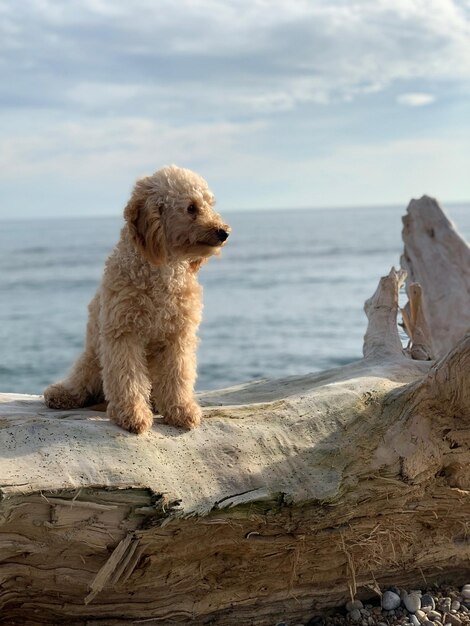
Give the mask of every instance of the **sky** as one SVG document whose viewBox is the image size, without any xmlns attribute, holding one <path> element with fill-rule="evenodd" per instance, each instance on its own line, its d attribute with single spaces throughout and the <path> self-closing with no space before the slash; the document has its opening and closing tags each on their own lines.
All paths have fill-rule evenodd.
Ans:
<svg viewBox="0 0 470 626">
<path fill-rule="evenodd" d="M 0 218 L 120 215 L 136 178 L 171 163 L 199 171 L 208 181 L 222 210 L 405 204 L 424 193 L 438 197 L 443 203 L 470 201 L 470 0 L 18 0 L 0 0 Z"/>
</svg>

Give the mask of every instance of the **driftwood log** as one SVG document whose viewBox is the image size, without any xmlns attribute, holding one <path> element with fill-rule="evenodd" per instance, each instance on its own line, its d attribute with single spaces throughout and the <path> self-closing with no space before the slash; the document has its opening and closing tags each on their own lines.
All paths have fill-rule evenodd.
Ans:
<svg viewBox="0 0 470 626">
<path fill-rule="evenodd" d="M 40 397 L 8 394 L 0 395 L 0 622 L 26 624 L 162 624 L 273 625 L 281 616 L 295 623 L 355 596 L 369 597 L 388 584 L 419 586 L 436 581 L 468 582 L 470 570 L 470 334 L 470 251 L 434 200 L 425 197 L 411 203 L 404 221 L 403 270 L 391 270 L 365 305 L 368 322 L 362 361 L 319 374 L 257 382 L 200 396 L 206 419 L 198 430 L 184 433 L 161 423 L 158 417 L 151 433 L 136 437 L 117 428 L 99 410 L 53 411 L 46 409 Z M 408 274 L 409 303 L 403 307 L 403 324 L 411 340 L 403 348 L 397 328 L 400 288 Z"/>
</svg>

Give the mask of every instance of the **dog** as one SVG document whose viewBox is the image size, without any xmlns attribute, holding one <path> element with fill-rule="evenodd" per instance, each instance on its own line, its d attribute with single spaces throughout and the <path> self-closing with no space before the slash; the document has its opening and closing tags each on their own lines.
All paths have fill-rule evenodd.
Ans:
<svg viewBox="0 0 470 626">
<path fill-rule="evenodd" d="M 102 282 L 89 307 L 85 349 L 64 381 L 50 385 L 44 392 L 45 404 L 51 408 L 64 410 L 89 406 L 106 401 L 108 418 L 132 433 L 143 433 L 152 427 L 153 410 L 162 414 L 167 424 L 188 429 L 198 426 L 201 419 L 201 410 L 195 399 L 197 331 L 202 314 L 202 289 L 197 280 L 197 271 L 210 256 L 219 253 L 229 236 L 230 228 L 214 210 L 214 197 L 205 180 L 193 171 L 170 165 L 137 181 L 124 212 L 125 223 L 119 241 L 106 262 Z"/>
</svg>

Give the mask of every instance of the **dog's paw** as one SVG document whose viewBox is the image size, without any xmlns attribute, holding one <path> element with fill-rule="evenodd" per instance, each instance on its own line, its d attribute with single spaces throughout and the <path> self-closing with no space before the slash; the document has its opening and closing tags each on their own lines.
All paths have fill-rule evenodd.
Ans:
<svg viewBox="0 0 470 626">
<path fill-rule="evenodd" d="M 153 421 L 153 415 L 149 407 L 145 405 L 126 407 L 109 404 L 107 410 L 108 417 L 122 428 L 134 434 L 140 434 L 146 432 L 152 427 Z"/>
<path fill-rule="evenodd" d="M 44 400 L 47 407 L 54 409 L 66 410 L 80 408 L 83 406 L 81 401 L 61 384 L 59 383 L 48 386 L 44 392 Z"/>
<path fill-rule="evenodd" d="M 180 405 L 168 408 L 164 413 L 164 422 L 170 425 L 187 429 L 191 429 L 196 427 L 201 423 L 202 411 L 198 404 L 194 402 L 183 405 Z"/>
</svg>

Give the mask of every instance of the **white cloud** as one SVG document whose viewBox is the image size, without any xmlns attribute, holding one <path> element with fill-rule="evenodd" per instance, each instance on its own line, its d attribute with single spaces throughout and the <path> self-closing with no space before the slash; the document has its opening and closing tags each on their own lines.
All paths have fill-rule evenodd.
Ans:
<svg viewBox="0 0 470 626">
<path fill-rule="evenodd" d="M 21 135 L 17 132 L 0 140 L 0 180 L 7 181 L 22 180 L 26 177 L 60 176 L 68 180 L 101 179 L 107 181 L 124 177 L 132 182 L 133 177 L 153 171 L 156 166 L 176 162 L 180 164 L 189 163 L 202 165 L 236 149 L 237 144 L 244 136 L 253 134 L 263 126 L 261 122 L 197 124 L 174 127 L 159 123 L 147 118 L 114 118 L 69 123 L 51 123 L 34 132 Z"/>
<path fill-rule="evenodd" d="M 12 137 L 1 149 L 0 171 L 4 181 L 13 181 L 20 188 L 24 181 L 33 181 L 39 195 L 47 197 L 50 192 L 40 191 L 44 186 L 67 185 L 74 195 L 83 194 L 83 211 L 93 206 L 96 188 L 101 188 L 103 197 L 115 203 L 115 189 L 120 190 L 121 203 L 136 177 L 151 172 L 157 167 L 173 162 L 201 171 L 215 190 L 221 207 L 236 208 L 315 206 L 404 203 L 411 197 L 427 193 L 448 200 L 461 200 L 470 196 L 467 167 L 470 156 L 470 130 L 463 132 L 458 136 L 436 139 L 407 139 L 383 141 L 379 144 L 346 141 L 329 149 L 327 153 L 294 158 L 290 155 L 268 150 L 249 149 L 250 141 L 259 133 L 267 130 L 262 123 L 211 124 L 172 128 L 141 118 L 120 118 L 84 124 L 75 123 L 48 125 L 34 135 L 28 133 L 22 140 Z M 108 209 L 116 212 L 121 205 L 117 203 Z"/>
<path fill-rule="evenodd" d="M 470 6 L 463 0 L 361 0 L 357 2 L 290 0 L 162 0 L 156 3 L 152 0 L 90 0 L 78 3 L 58 3 L 54 0 L 29 0 L 14 4 L 0 0 L 3 26 L 0 32 L 5 61 L 6 87 L 13 98 L 15 82 L 19 85 L 17 96 L 24 101 L 28 92 L 31 100 L 63 106 L 63 94 L 75 95 L 76 106 L 90 107 L 90 97 L 80 93 L 83 84 L 97 84 L 104 93 L 109 85 L 111 98 L 102 106 L 112 110 L 130 105 L 129 91 L 158 89 L 160 102 L 164 106 L 185 90 L 214 115 L 220 115 L 220 103 L 226 117 L 239 114 L 241 101 L 248 114 L 289 110 L 305 103 L 347 101 L 375 90 L 382 90 L 398 81 L 428 80 L 457 81 L 470 78 Z M 193 105 L 187 96 L 185 102 L 186 110 L 194 115 Z"/>
<path fill-rule="evenodd" d="M 436 99 L 434 95 L 427 93 L 406 93 L 400 94 L 397 98 L 397 102 L 402 105 L 413 107 L 419 107 L 428 105 L 433 103 Z"/>
<path fill-rule="evenodd" d="M 426 176 L 434 184 L 463 193 L 454 177 L 469 150 L 451 138 L 465 135 L 470 123 L 463 110 L 470 84 L 470 6 L 467 0 L 180 0 L 86 0 L 70 3 L 53 0 L 0 1 L 0 180 L 11 187 L 26 179 L 39 181 L 45 197 L 58 178 L 74 182 L 79 194 L 105 181 L 117 184 L 171 161 L 199 169 L 233 192 L 233 203 L 245 205 L 282 204 L 328 204 L 368 201 L 382 201 L 408 194 L 394 174 L 402 171 L 402 180 L 409 180 L 412 171 L 425 188 Z M 441 157 L 415 153 L 416 146 L 439 148 L 443 136 L 449 142 L 446 163 L 453 163 L 454 170 L 434 166 Z M 422 112 L 418 125 L 413 107 L 429 105 L 436 100 L 441 105 Z"/>
<path fill-rule="evenodd" d="M 278 155 L 247 155 L 241 160 L 233 152 L 229 162 L 234 165 L 234 171 L 227 172 L 223 164 L 213 165 L 207 173 L 216 181 L 227 175 L 243 182 L 243 189 L 250 193 L 258 188 L 263 188 L 262 197 L 241 198 L 240 203 L 244 206 L 290 208 L 294 206 L 314 207 L 375 205 L 386 204 L 406 204 L 411 197 L 419 197 L 424 194 L 438 197 L 447 202 L 464 200 L 470 198 L 470 186 L 467 173 L 470 156 L 470 130 L 457 137 L 430 139 L 415 139 L 391 140 L 378 144 L 345 143 L 325 155 L 295 161 Z M 231 197 L 222 197 L 220 204 L 230 206 Z"/>
</svg>

